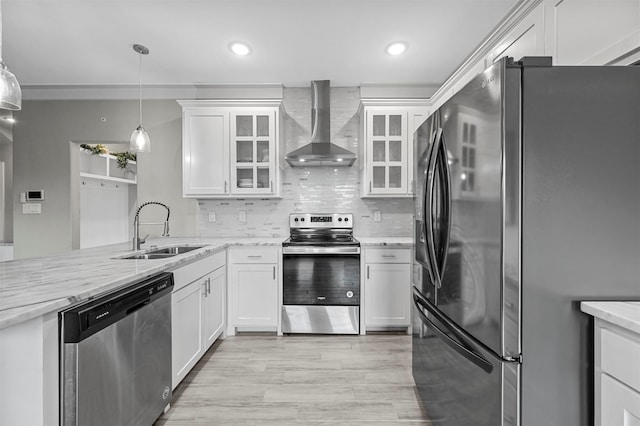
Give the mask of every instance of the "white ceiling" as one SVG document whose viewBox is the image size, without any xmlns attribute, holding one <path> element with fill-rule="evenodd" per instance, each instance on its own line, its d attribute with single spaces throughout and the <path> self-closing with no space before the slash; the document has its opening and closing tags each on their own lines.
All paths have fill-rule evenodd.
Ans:
<svg viewBox="0 0 640 426">
<path fill-rule="evenodd" d="M 149 48 L 150 54 L 143 57 L 143 81 L 145 85 L 184 85 L 282 83 L 286 86 L 308 86 L 311 79 L 330 79 L 332 86 L 385 85 L 438 85 L 445 81 L 466 58 L 512 9 L 519 0 L 76 0 L 2 0 L 2 51 L 5 62 L 23 87 L 38 85 L 137 85 L 139 58 L 131 47 L 136 42 Z M 401 57 L 392 57 L 383 52 L 386 45 L 398 40 L 409 42 L 409 50 Z M 253 51 L 249 57 L 236 57 L 229 52 L 228 44 L 236 40 L 247 42 Z"/>
</svg>

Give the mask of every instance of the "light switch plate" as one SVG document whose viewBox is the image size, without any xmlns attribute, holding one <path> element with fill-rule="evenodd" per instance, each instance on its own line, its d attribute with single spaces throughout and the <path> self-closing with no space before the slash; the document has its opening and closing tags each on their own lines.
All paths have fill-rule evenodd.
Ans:
<svg viewBox="0 0 640 426">
<path fill-rule="evenodd" d="M 210 211 L 212 212 L 209 212 L 208 217 L 209 222 L 215 222 L 216 220 L 216 213 L 214 211 Z"/>
<path fill-rule="evenodd" d="M 41 203 L 26 203 L 22 205 L 23 209 L 22 207 L 23 214 L 41 214 Z"/>
<path fill-rule="evenodd" d="M 246 222 L 246 211 L 239 211 L 238 214 L 238 218 L 239 222 Z"/>
<path fill-rule="evenodd" d="M 379 211 L 374 211 L 374 222 L 380 222 L 381 220 L 381 212 Z"/>
</svg>

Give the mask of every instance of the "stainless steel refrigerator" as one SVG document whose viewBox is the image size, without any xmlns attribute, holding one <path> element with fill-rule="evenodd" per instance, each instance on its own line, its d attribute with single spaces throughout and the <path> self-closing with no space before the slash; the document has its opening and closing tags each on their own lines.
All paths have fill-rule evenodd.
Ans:
<svg viewBox="0 0 640 426">
<path fill-rule="evenodd" d="M 640 300 L 640 67 L 554 67 L 549 58 L 531 58 L 517 61 L 505 57 L 479 75 L 430 116 L 414 134 L 416 194 L 415 203 L 415 228 L 413 374 L 427 417 L 437 425 L 470 425 L 579 426 L 593 423 L 593 324 L 579 309 L 580 300 Z"/>
</svg>

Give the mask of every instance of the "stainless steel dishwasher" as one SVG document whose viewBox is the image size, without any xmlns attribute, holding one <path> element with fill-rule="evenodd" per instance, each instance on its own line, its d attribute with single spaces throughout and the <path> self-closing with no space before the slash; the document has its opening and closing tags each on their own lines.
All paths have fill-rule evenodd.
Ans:
<svg viewBox="0 0 640 426">
<path fill-rule="evenodd" d="M 173 274 L 163 273 L 134 283 L 125 288 L 72 307 L 59 314 L 61 356 L 60 385 L 60 425 L 118 426 L 123 425 L 151 425 L 160 416 L 171 401 L 171 293 L 173 286 Z"/>
</svg>

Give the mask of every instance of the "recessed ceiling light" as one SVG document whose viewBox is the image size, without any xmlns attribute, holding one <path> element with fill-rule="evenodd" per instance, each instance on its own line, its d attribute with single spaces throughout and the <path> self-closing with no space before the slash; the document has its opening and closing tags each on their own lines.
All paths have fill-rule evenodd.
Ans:
<svg viewBox="0 0 640 426">
<path fill-rule="evenodd" d="M 408 44 L 404 42 L 395 42 L 386 47 L 386 51 L 389 55 L 396 56 L 401 54 L 405 52 L 408 48 Z"/>
<path fill-rule="evenodd" d="M 239 42 L 232 42 L 229 46 L 230 50 L 235 54 L 239 56 L 245 56 L 249 54 L 250 54 L 251 50 L 249 46 L 247 44 Z"/>
</svg>

